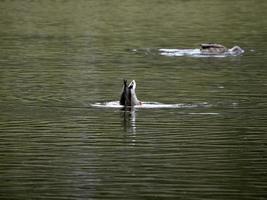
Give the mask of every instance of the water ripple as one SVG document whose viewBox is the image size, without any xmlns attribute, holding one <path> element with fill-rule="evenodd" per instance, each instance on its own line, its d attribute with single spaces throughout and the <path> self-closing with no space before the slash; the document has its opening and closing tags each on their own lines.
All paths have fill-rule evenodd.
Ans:
<svg viewBox="0 0 267 200">
<path fill-rule="evenodd" d="M 138 108 L 138 109 L 142 108 L 147 109 L 154 109 L 171 108 L 189 108 L 206 107 L 210 107 L 210 105 L 208 103 L 204 102 L 205 103 L 191 104 L 165 104 L 157 102 L 142 102 L 142 105 L 135 105 L 134 108 Z M 119 101 L 110 101 L 112 102 L 96 103 L 91 104 L 92 107 L 107 108 L 121 108 L 125 107 L 121 105 L 120 106 Z"/>
</svg>

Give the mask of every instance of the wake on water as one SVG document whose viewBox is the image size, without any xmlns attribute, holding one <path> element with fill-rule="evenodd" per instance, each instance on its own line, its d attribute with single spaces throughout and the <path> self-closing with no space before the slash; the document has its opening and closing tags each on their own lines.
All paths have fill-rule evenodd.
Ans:
<svg viewBox="0 0 267 200">
<path fill-rule="evenodd" d="M 131 109 L 129 110 L 132 111 L 133 111 L 141 109 L 184 109 L 203 108 L 207 108 L 212 106 L 210 105 L 206 102 L 195 104 L 164 104 L 156 102 L 142 102 L 142 105 L 138 105 L 131 107 L 126 107 Z M 106 109 L 122 109 L 125 107 L 121 105 L 120 106 L 119 101 L 109 101 L 111 102 L 95 103 L 91 104 L 92 107 Z M 190 112 L 186 114 L 193 115 L 217 115 L 220 113 L 214 112 Z M 130 108 L 134 108 L 133 110 Z"/>
<path fill-rule="evenodd" d="M 141 48 L 139 49 L 133 49 L 132 51 L 136 53 L 141 53 L 149 55 L 157 55 L 157 54 L 165 56 L 174 57 L 181 57 L 183 56 L 200 58 L 209 57 L 223 58 L 231 56 L 238 56 L 238 54 L 231 53 L 230 51 L 220 54 L 203 54 L 200 49 L 196 48 L 197 49 L 174 49 L 162 48 L 158 49 L 148 48 Z"/>
<path fill-rule="evenodd" d="M 181 56 L 198 57 L 218 57 L 222 58 L 230 55 L 232 54 L 226 53 L 218 55 L 209 55 L 201 53 L 200 49 L 159 49 L 159 51 L 160 55 L 167 56 L 171 56 L 169 57 L 176 56 L 181 57 Z"/>
<path fill-rule="evenodd" d="M 155 102 L 142 102 L 142 105 L 135 105 L 134 108 L 142 109 L 155 109 L 172 108 L 192 108 L 203 107 L 207 107 L 211 106 L 209 104 L 205 102 L 197 104 L 166 104 Z M 120 106 L 119 101 L 110 101 L 112 102 L 97 103 L 91 104 L 92 107 L 105 108 L 121 108 L 125 107 L 121 105 Z"/>
</svg>

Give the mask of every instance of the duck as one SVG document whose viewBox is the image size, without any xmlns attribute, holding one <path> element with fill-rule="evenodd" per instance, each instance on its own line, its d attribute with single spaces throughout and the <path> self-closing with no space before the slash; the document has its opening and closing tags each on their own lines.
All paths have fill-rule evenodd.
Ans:
<svg viewBox="0 0 267 200">
<path fill-rule="evenodd" d="M 123 86 L 119 103 L 123 106 L 129 106 L 142 105 L 142 102 L 138 100 L 135 90 L 136 88 L 136 84 L 135 80 L 132 80 L 130 84 L 127 87 L 127 80 L 123 80 Z"/>
<path fill-rule="evenodd" d="M 205 43 L 200 45 L 200 50 L 202 54 L 207 55 L 213 55 L 224 54 L 229 53 L 233 55 L 239 55 L 243 53 L 245 51 L 238 46 L 235 46 L 229 49 L 226 47 L 220 44 L 212 43 Z"/>
</svg>

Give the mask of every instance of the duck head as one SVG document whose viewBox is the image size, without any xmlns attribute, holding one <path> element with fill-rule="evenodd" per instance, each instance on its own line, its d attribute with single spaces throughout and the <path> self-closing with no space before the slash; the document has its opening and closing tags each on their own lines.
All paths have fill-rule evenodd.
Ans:
<svg viewBox="0 0 267 200">
<path fill-rule="evenodd" d="M 229 49 L 229 52 L 234 55 L 239 55 L 245 52 L 244 51 L 244 50 L 238 46 L 234 46 L 233 48 Z"/>
</svg>

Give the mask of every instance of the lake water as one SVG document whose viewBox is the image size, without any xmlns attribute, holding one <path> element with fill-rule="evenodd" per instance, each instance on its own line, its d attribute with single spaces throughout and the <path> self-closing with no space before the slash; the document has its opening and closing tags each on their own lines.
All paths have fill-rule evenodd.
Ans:
<svg viewBox="0 0 267 200">
<path fill-rule="evenodd" d="M 267 4 L 265 0 L 252 1 L 248 0 L 227 1 L 223 0 L 174 0 L 164 1 L 118 0 L 38 1 L 0 0 L 0 188 L 0 199 L 161 199 L 262 200 L 267 198 L 267 24 L 266 16 Z M 206 42 L 220 43 L 228 47 L 240 45 L 246 52 L 240 56 L 220 58 L 209 57 L 171 56 L 160 55 L 157 49 L 193 49 Z M 107 106 L 119 100 L 123 79 L 136 80 L 138 98 L 145 102 L 151 102 L 147 109 L 140 106 L 126 112 L 115 106 Z"/>
</svg>

